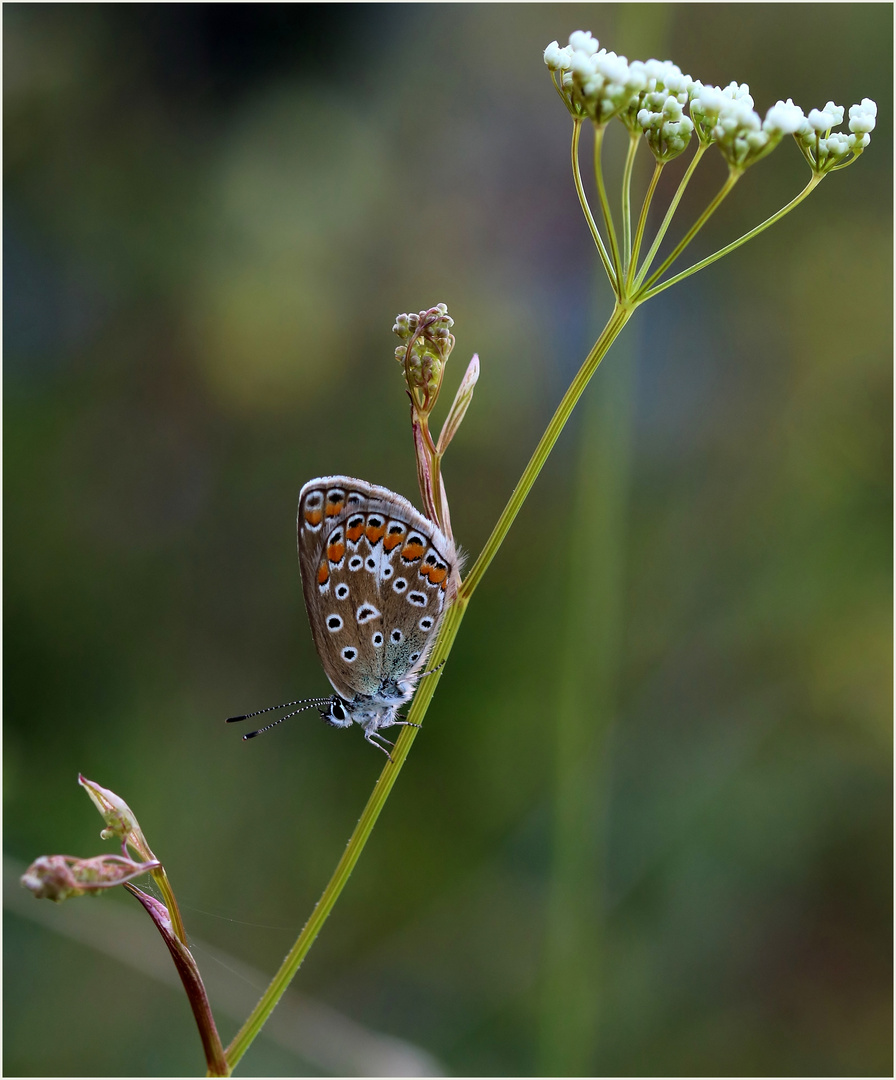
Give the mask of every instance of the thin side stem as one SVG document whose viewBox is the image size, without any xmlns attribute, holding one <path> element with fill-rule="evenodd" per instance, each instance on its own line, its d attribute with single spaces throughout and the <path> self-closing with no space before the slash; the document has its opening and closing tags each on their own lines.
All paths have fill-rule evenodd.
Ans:
<svg viewBox="0 0 896 1080">
<path fill-rule="evenodd" d="M 594 141 L 593 156 L 595 176 L 601 208 L 608 237 L 614 272 L 614 280 L 617 284 L 622 282 L 622 272 L 619 249 L 611 210 L 606 191 L 602 170 L 602 146 L 606 124 L 594 124 Z M 619 292 L 618 284 L 615 288 L 618 298 Z"/>
<path fill-rule="evenodd" d="M 721 188 L 672 252 L 639 290 L 636 295 L 641 298 L 674 262 L 690 243 L 725 199 L 743 174 L 742 170 L 732 170 Z"/>
<path fill-rule="evenodd" d="M 629 144 L 624 167 L 622 187 L 622 218 L 623 240 L 623 267 L 627 275 L 631 265 L 632 247 L 631 208 L 631 184 L 634 162 L 641 136 L 637 133 L 629 131 Z"/>
<path fill-rule="evenodd" d="M 579 147 L 582 125 L 582 119 L 575 118 L 573 124 L 573 131 L 571 147 L 571 161 L 575 187 L 588 226 L 604 267 L 612 286 L 616 289 L 616 280 L 611 261 L 599 232 L 584 190 L 579 163 Z"/>
<path fill-rule="evenodd" d="M 648 272 L 682 198 L 693 174 L 703 155 L 711 144 L 704 144 L 700 143 L 670 203 L 666 213 L 649 251 L 635 278 L 636 285 L 639 286 Z"/>
<path fill-rule="evenodd" d="M 784 207 L 735 241 L 659 285 L 637 294 L 640 303 L 688 277 L 733 251 L 779 220 L 803 201 L 824 177 L 815 174 L 802 191 Z"/>
<path fill-rule="evenodd" d="M 188 947 L 186 932 L 175 896 L 164 868 L 160 866 L 157 870 L 151 871 L 151 876 L 161 893 L 171 921 L 173 931 L 184 946 Z"/>
<path fill-rule="evenodd" d="M 631 290 L 631 283 L 634 276 L 641 245 L 645 229 L 650 206 L 665 163 L 656 161 L 654 171 L 643 202 L 631 255 L 626 275 L 626 293 L 629 294 Z"/>
</svg>

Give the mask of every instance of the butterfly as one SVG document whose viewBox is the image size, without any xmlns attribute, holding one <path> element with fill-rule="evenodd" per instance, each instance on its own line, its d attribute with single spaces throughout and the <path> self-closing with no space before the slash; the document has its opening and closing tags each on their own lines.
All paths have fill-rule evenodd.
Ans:
<svg viewBox="0 0 896 1080">
<path fill-rule="evenodd" d="M 379 733 L 382 728 L 409 723 L 398 718 L 398 709 L 412 698 L 446 612 L 455 595 L 459 579 L 459 559 L 453 541 L 402 496 L 362 480 L 344 476 L 330 476 L 310 480 L 300 491 L 297 520 L 298 554 L 306 609 L 315 646 L 335 694 L 276 707 L 301 704 L 304 709 L 317 707 L 326 723 L 343 729 L 358 723 L 366 740 L 390 756 L 387 747 L 394 745 Z M 243 738 L 250 738 L 281 722 L 285 717 Z M 228 720 L 241 720 L 271 710 L 262 710 Z"/>
</svg>

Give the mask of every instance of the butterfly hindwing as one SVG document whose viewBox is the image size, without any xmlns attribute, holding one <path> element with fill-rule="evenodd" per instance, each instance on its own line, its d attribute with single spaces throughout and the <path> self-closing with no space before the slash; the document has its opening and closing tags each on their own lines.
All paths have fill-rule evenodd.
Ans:
<svg viewBox="0 0 896 1080">
<path fill-rule="evenodd" d="M 454 586 L 458 562 L 451 542 L 406 500 L 392 492 L 350 477 L 336 476 L 312 480 L 301 489 L 298 513 L 298 549 L 306 607 L 315 644 L 328 677 L 336 692 L 349 703 L 361 697 L 375 699 L 387 683 L 411 678 L 422 669 Z"/>
</svg>

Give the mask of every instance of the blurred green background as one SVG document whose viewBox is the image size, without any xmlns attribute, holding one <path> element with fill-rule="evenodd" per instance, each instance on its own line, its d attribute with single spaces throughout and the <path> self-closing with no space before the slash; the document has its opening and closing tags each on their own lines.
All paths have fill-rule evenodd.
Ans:
<svg viewBox="0 0 896 1080">
<path fill-rule="evenodd" d="M 311 476 L 348 472 L 419 499 L 392 320 L 443 300 L 456 321 L 448 400 L 472 351 L 481 354 L 482 380 L 444 468 L 457 538 L 478 553 L 552 411 L 611 307 L 568 172 L 569 121 L 540 58 L 545 44 L 583 27 L 626 56 L 668 56 L 703 82 L 748 81 L 760 113 L 782 96 L 809 108 L 876 98 L 880 117 L 869 151 L 770 232 L 640 310 L 601 369 L 470 609 L 422 733 L 360 864 L 294 986 L 364 1027 L 423 1049 L 451 1074 L 880 1075 L 892 1073 L 891 494 L 892 8 L 888 5 L 534 5 L 4 5 L 5 203 L 5 851 L 24 863 L 45 852 L 98 853 L 100 820 L 75 781 L 79 771 L 125 797 L 169 871 L 191 934 L 231 957 L 272 974 L 312 909 L 384 763 L 356 731 L 331 731 L 309 713 L 246 745 L 224 716 L 328 690 L 306 624 L 295 552 L 296 493 Z M 16 913 L 6 918 L 5 1075 L 199 1074 L 204 1066 L 184 996 Z M 706 255 L 775 211 L 804 185 L 809 172 L 790 141 L 750 171 L 693 248 Z M 311 1048 L 297 1055 L 263 1036 L 239 1066 L 240 1075 L 314 1075 L 325 1069 Z M 709 155 L 688 193 L 687 222 L 725 178 L 718 155 Z M 42 912 L 84 920 L 134 901 L 107 897 Z M 241 975 L 200 950 L 199 966 L 237 984 Z M 238 1021 L 218 1013 L 225 1041 Z"/>
</svg>

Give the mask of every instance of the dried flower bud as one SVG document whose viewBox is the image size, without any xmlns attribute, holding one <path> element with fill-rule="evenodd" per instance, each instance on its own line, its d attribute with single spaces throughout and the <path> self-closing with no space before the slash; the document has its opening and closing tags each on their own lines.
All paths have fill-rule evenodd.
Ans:
<svg viewBox="0 0 896 1080">
<path fill-rule="evenodd" d="M 81 860 L 72 856 L 55 855 L 38 857 L 21 877 L 21 884 L 32 892 L 36 898 L 45 898 L 57 902 L 114 887 L 129 881 L 142 874 L 158 868 L 160 864 L 155 860 L 139 863 L 122 856 L 103 855 Z"/>
<path fill-rule="evenodd" d="M 79 782 L 88 794 L 105 820 L 107 827 L 100 833 L 103 839 L 120 838 L 124 849 L 125 845 L 129 845 L 146 861 L 154 861 L 155 858 L 131 809 L 117 794 L 87 779 L 79 774 Z"/>
</svg>

